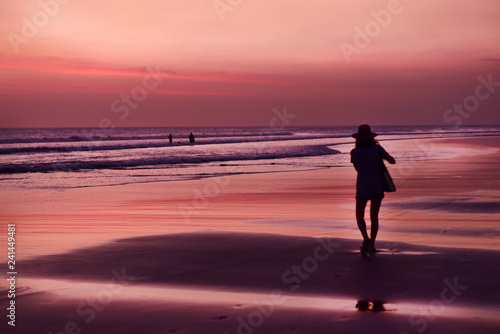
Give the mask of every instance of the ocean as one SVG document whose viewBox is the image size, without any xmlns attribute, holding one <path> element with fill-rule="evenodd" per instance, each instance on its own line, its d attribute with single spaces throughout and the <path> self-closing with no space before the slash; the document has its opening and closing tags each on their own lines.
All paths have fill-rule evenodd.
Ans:
<svg viewBox="0 0 500 334">
<path fill-rule="evenodd" d="M 51 189 L 62 190 L 72 188 L 151 182 L 161 182 L 250 173 L 277 172 L 326 168 L 350 165 L 349 153 L 355 143 L 351 134 L 357 131 L 357 126 L 345 127 L 230 127 L 176 128 L 120 128 L 103 130 L 87 128 L 20 129 L 0 129 L 0 186 L 4 189 Z M 378 139 L 384 147 L 397 140 L 485 136 L 500 136 L 500 126 L 475 126 L 452 128 L 429 126 L 376 126 L 371 129 L 379 134 Z M 419 145 L 407 147 L 391 154 L 400 162 L 436 159 L 470 154 L 465 150 L 439 149 Z M 189 143 L 188 137 L 191 132 L 195 135 L 195 144 Z M 172 133 L 173 143 L 168 142 Z"/>
</svg>

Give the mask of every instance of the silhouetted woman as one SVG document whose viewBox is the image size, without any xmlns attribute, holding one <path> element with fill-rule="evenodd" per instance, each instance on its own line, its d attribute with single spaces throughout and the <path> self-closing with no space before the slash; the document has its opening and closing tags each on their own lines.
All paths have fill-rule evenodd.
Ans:
<svg viewBox="0 0 500 334">
<path fill-rule="evenodd" d="M 363 242 L 361 248 L 362 253 L 368 251 L 375 252 L 375 240 L 377 235 L 379 223 L 378 216 L 382 200 L 384 196 L 381 165 L 381 159 L 385 159 L 391 164 L 396 164 L 395 159 L 386 152 L 378 143 L 374 138 L 378 135 L 372 132 L 368 124 L 359 125 L 358 132 L 352 135 L 356 140 L 356 146 L 351 152 L 351 160 L 357 172 L 356 191 L 356 218 L 359 229 L 363 237 Z M 370 208 L 371 232 L 370 238 L 367 233 L 365 218 L 365 209 L 368 201 L 371 201 Z"/>
</svg>

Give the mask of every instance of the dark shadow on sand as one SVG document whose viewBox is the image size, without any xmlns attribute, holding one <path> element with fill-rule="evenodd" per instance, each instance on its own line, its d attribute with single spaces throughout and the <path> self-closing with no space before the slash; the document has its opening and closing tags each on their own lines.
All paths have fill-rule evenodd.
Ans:
<svg viewBox="0 0 500 334">
<path fill-rule="evenodd" d="M 127 274 L 137 277 L 131 284 L 165 284 L 222 289 L 236 291 L 254 291 L 269 292 L 277 288 L 287 293 L 300 293 L 347 296 L 360 300 L 382 300 L 390 302 L 401 300 L 431 300 L 437 298 L 446 286 L 445 280 L 452 282 L 456 278 L 461 285 L 466 285 L 468 289 L 461 293 L 460 302 L 498 305 L 500 291 L 497 287 L 500 279 L 499 252 L 482 250 L 427 247 L 380 241 L 377 246 L 381 251 L 370 257 L 359 256 L 359 240 L 341 239 L 320 240 L 314 238 L 264 234 L 217 232 L 200 232 L 122 239 L 102 246 L 78 250 L 64 254 L 43 256 L 21 263 L 19 270 L 25 276 L 82 280 L 110 280 L 112 269 L 119 270 L 125 268 Z M 328 257 L 326 242 L 339 245 Z"/>
</svg>

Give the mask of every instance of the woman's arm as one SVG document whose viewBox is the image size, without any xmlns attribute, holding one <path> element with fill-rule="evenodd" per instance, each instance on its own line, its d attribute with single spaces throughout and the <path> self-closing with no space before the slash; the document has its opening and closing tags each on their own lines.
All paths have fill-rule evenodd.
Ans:
<svg viewBox="0 0 500 334">
<path fill-rule="evenodd" d="M 380 147 L 382 150 L 382 158 L 389 162 L 391 164 L 395 164 L 396 162 L 396 160 L 388 153 L 387 152 L 381 145 Z"/>
<path fill-rule="evenodd" d="M 388 154 L 387 153 L 387 157 L 384 158 L 391 164 L 396 164 L 396 160 L 391 156 Z"/>
</svg>

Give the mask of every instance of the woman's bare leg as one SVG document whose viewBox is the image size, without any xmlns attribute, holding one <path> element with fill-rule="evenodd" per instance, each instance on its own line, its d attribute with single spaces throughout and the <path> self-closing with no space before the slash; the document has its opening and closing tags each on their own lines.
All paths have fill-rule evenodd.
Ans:
<svg viewBox="0 0 500 334">
<path fill-rule="evenodd" d="M 369 239 L 366 228 L 366 223 L 364 218 L 365 214 L 365 209 L 367 204 L 367 200 L 361 200 L 357 199 L 356 202 L 356 218 L 358 227 L 363 237 L 364 241 L 370 240 Z"/>
<path fill-rule="evenodd" d="M 373 251 L 375 250 L 375 242 L 378 231 L 379 225 L 379 221 L 378 217 L 381 205 L 382 199 L 373 199 L 371 200 L 370 209 L 371 231 L 371 243 L 369 249 Z"/>
</svg>

